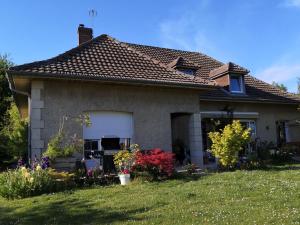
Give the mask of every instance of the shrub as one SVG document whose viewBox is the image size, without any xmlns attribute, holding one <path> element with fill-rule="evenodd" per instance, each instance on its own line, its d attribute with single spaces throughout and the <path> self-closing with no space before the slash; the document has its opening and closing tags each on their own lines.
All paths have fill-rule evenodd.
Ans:
<svg viewBox="0 0 300 225">
<path fill-rule="evenodd" d="M 64 130 L 64 126 L 65 122 L 69 120 L 73 120 L 82 126 L 84 125 L 84 126 L 88 127 L 91 125 L 90 118 L 88 114 L 83 114 L 76 117 L 63 116 L 61 121 L 60 122 L 58 133 L 49 141 L 46 152 L 44 152 L 43 156 L 48 156 L 51 160 L 55 160 L 57 158 L 64 157 L 68 157 L 72 156 L 75 152 L 79 152 L 82 150 L 83 146 L 83 140 L 79 138 L 76 134 L 70 137 L 65 134 Z"/>
<path fill-rule="evenodd" d="M 10 107 L 5 114 L 6 119 L 4 120 L 5 124 L 4 124 L 3 128 L 0 128 L 0 156 L 1 160 L 0 161 L 0 165 L 7 166 L 12 163 L 15 163 L 20 157 L 25 158 L 27 153 L 28 144 L 27 140 L 28 136 L 27 137 L 28 120 L 21 118 L 15 103 L 11 103 Z"/>
<path fill-rule="evenodd" d="M 38 195 L 45 193 L 49 193 L 64 190 L 67 188 L 71 187 L 71 176 L 66 174 L 58 173 L 53 170 L 49 169 L 44 170 L 38 165 L 35 170 L 30 170 L 24 167 L 21 167 L 14 170 L 9 170 L 0 174 L 0 195 L 8 199 L 21 198 Z M 60 179 L 57 179 L 59 175 Z"/>
<path fill-rule="evenodd" d="M 256 149 L 257 155 L 260 160 L 267 161 L 272 159 L 272 152 L 275 152 L 277 148 L 273 142 L 265 141 L 261 141 L 257 143 L 256 144 Z"/>
<path fill-rule="evenodd" d="M 60 131 L 49 141 L 47 149 L 42 156 L 49 157 L 49 159 L 54 160 L 57 158 L 65 157 L 69 157 L 73 155 L 76 152 L 80 152 L 82 149 L 82 145 L 83 143 L 81 139 L 78 139 L 76 135 L 72 136 L 69 142 L 65 143 L 65 135 L 63 131 Z"/>
<path fill-rule="evenodd" d="M 194 164 L 188 164 L 184 166 L 184 168 L 187 172 L 187 174 L 192 175 L 192 174 L 197 172 L 197 166 Z"/>
<path fill-rule="evenodd" d="M 157 179 L 165 177 L 170 177 L 174 172 L 174 155 L 173 153 L 165 152 L 160 149 L 152 149 L 154 150 L 143 151 L 137 152 L 135 155 L 135 162 L 132 168 L 137 177 L 139 173 L 145 175 L 145 172 L 149 174 L 153 179 Z"/>
<path fill-rule="evenodd" d="M 266 167 L 265 161 L 261 160 L 258 156 L 257 152 L 249 152 L 246 156 L 242 157 L 240 157 L 239 162 L 238 160 L 237 166 L 239 169 L 246 170 L 262 169 Z"/>
<path fill-rule="evenodd" d="M 30 171 L 24 167 L 14 170 L 9 170 L 1 174 L 0 179 L 0 196 L 10 199 L 17 198 L 22 198 L 40 194 L 50 192 L 54 190 L 54 180 L 49 176 L 48 171 L 42 170 Z"/>
<path fill-rule="evenodd" d="M 235 120 L 232 124 L 229 124 L 224 127 L 224 129 L 219 132 L 209 132 L 209 136 L 212 142 L 211 150 L 214 155 L 218 158 L 220 163 L 222 167 L 229 168 L 235 166 L 238 160 L 238 154 L 243 148 L 250 140 L 250 129 L 244 129 L 239 121 Z"/>
</svg>

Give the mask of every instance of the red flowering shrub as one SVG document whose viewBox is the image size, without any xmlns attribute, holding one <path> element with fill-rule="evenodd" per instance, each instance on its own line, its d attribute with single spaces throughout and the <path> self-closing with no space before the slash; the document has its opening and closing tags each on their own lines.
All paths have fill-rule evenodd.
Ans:
<svg viewBox="0 0 300 225">
<path fill-rule="evenodd" d="M 143 151 L 137 152 L 135 156 L 135 163 L 133 167 L 132 166 L 132 171 L 137 172 L 148 172 L 155 180 L 159 177 L 168 176 L 168 177 L 172 175 L 174 171 L 174 154 L 169 152 L 165 152 L 160 149 L 152 149 L 154 150 Z"/>
</svg>

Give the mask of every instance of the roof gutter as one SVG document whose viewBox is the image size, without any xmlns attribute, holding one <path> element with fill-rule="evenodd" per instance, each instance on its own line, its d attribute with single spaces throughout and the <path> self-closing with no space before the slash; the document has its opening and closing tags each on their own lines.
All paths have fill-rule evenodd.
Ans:
<svg viewBox="0 0 300 225">
<path fill-rule="evenodd" d="M 127 84 L 131 85 L 136 84 L 143 85 L 158 86 L 183 88 L 209 90 L 217 88 L 217 87 L 218 86 L 206 84 L 208 85 L 202 84 L 184 83 L 180 83 L 169 81 L 159 81 L 143 79 L 122 78 L 116 77 L 98 77 L 91 75 L 86 75 L 83 79 L 82 75 L 78 74 L 65 74 L 43 73 L 38 73 L 19 71 L 7 71 L 8 74 L 12 75 L 25 77 L 25 76 L 29 78 L 58 79 L 70 80 L 91 81 L 99 81 L 109 83 L 114 82 L 112 83 Z"/>
<path fill-rule="evenodd" d="M 249 99 L 237 99 L 227 98 L 221 97 L 217 99 L 216 98 L 212 98 L 206 97 L 207 98 L 200 97 L 200 101 L 206 101 L 223 102 L 225 102 L 223 101 L 229 102 L 245 103 L 246 102 L 250 103 L 275 104 L 292 105 L 298 105 L 300 104 L 300 100 L 299 102 L 290 102 L 278 101 L 274 101 L 266 99 L 255 99 L 257 100 Z"/>
<path fill-rule="evenodd" d="M 6 75 L 6 77 L 9 83 L 9 87 L 12 92 L 17 93 L 23 95 L 27 95 L 25 96 L 30 97 L 30 93 L 22 91 L 15 89 L 15 87 L 12 76 L 7 70 Z"/>
</svg>

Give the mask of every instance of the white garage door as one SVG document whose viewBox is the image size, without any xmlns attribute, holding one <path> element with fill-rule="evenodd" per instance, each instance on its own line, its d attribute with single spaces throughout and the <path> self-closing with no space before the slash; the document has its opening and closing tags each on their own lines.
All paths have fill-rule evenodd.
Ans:
<svg viewBox="0 0 300 225">
<path fill-rule="evenodd" d="M 133 117 L 132 113 L 104 111 L 100 111 L 96 112 L 89 112 L 91 123 L 91 127 L 85 127 L 84 125 L 83 132 L 83 139 L 100 139 L 104 137 L 110 137 L 129 138 L 133 139 Z"/>
</svg>

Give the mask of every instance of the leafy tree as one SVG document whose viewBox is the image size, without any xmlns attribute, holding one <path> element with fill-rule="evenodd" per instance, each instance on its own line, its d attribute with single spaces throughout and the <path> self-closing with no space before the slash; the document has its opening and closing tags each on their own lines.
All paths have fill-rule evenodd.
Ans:
<svg viewBox="0 0 300 225">
<path fill-rule="evenodd" d="M 281 90 L 285 92 L 287 92 L 287 88 L 284 84 L 280 84 L 274 81 L 272 83 L 273 86 L 280 89 Z"/>
<path fill-rule="evenodd" d="M 5 155 L 7 156 L 7 160 L 16 160 L 21 157 L 25 156 L 27 152 L 27 126 L 28 124 L 27 119 L 22 119 L 15 104 L 16 103 L 11 103 L 10 107 L 6 113 L 7 120 L 5 126 L 0 132 L 0 136 L 5 140 L 5 145 L 3 150 L 5 151 Z"/>
<path fill-rule="evenodd" d="M 13 65 L 11 61 L 10 62 L 7 55 L 0 55 L 0 130 L 3 128 L 6 114 L 6 112 L 9 108 L 12 101 L 12 96 L 11 91 L 10 91 L 8 82 L 5 75 L 8 68 Z"/>
<path fill-rule="evenodd" d="M 209 137 L 212 142 L 211 150 L 214 155 L 218 158 L 220 163 L 222 167 L 228 168 L 232 167 L 237 163 L 238 159 L 238 154 L 243 148 L 250 140 L 250 129 L 244 129 L 240 122 L 238 120 L 234 120 L 231 124 L 226 125 L 223 130 L 221 130 L 218 132 L 210 132 Z"/>
<path fill-rule="evenodd" d="M 27 120 L 21 119 L 17 107 L 13 101 L 12 94 L 9 88 L 8 80 L 7 80 L 5 75 L 8 68 L 14 64 L 9 60 L 7 55 L 0 55 L 0 166 L 3 166 L 3 164 L 15 161 L 22 156 L 24 157 L 27 151 Z"/>
</svg>

